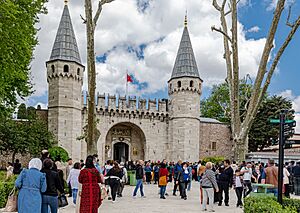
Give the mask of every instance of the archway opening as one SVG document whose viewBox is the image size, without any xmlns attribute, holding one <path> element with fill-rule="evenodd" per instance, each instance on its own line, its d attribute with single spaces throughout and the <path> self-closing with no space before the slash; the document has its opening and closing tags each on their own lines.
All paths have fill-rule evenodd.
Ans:
<svg viewBox="0 0 300 213">
<path fill-rule="evenodd" d="M 135 124 L 128 122 L 117 123 L 117 124 L 110 128 L 106 136 L 105 147 L 105 161 L 110 160 L 117 160 L 120 162 L 140 160 L 144 160 L 145 156 L 146 140 L 145 135 L 141 128 Z"/>
<path fill-rule="evenodd" d="M 122 142 L 117 142 L 119 143 L 115 143 L 113 146 L 114 153 L 113 158 L 114 161 L 123 162 L 125 162 L 129 160 L 129 145 L 127 144 Z"/>
</svg>

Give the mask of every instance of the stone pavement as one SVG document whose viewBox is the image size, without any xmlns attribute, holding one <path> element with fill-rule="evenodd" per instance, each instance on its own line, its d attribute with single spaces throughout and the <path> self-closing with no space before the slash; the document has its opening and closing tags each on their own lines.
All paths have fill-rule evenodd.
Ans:
<svg viewBox="0 0 300 213">
<path fill-rule="evenodd" d="M 112 203 L 111 201 L 105 200 L 99 209 L 99 212 L 110 213 L 173 213 L 177 212 L 182 213 L 186 213 L 201 212 L 201 208 L 199 198 L 199 183 L 193 181 L 192 190 L 188 194 L 188 199 L 185 201 L 181 200 L 179 196 L 173 196 L 172 193 L 173 184 L 169 184 L 167 188 L 167 192 L 169 195 L 166 200 L 159 199 L 158 190 L 157 185 L 144 185 L 144 191 L 147 198 L 142 198 L 139 196 L 135 199 L 132 198 L 133 186 L 125 186 L 122 198 L 117 199 L 116 203 Z M 230 192 L 230 207 L 220 206 L 214 205 L 214 209 L 218 212 L 223 213 L 241 213 L 244 211 L 241 209 L 236 207 L 236 196 L 233 188 Z M 64 209 L 60 209 L 60 213 L 75 213 L 75 205 L 72 205 L 70 200 L 70 205 Z"/>
</svg>

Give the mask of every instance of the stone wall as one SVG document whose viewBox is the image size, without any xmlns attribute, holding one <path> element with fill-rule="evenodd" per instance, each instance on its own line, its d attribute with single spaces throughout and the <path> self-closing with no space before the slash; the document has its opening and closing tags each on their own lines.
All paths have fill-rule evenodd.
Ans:
<svg viewBox="0 0 300 213">
<path fill-rule="evenodd" d="M 231 139 L 230 141 L 231 136 L 230 129 L 228 125 L 221 123 L 205 122 L 201 121 L 200 126 L 200 139 L 199 137 L 200 145 L 200 158 L 216 156 L 223 156 L 223 157 L 231 159 L 233 154 L 233 143 Z M 216 148 L 215 150 L 213 149 Z"/>
</svg>

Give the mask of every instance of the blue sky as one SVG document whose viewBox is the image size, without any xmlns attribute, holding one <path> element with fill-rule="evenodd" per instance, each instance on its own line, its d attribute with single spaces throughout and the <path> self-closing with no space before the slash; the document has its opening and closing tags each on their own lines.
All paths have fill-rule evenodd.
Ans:
<svg viewBox="0 0 300 213">
<path fill-rule="evenodd" d="M 188 10 L 188 26 L 201 78 L 204 80 L 202 98 L 207 97 L 213 84 L 221 83 L 226 77 L 225 63 L 223 59 L 223 49 L 222 36 L 210 30 L 212 25 L 219 26 L 219 16 L 211 4 L 212 1 L 186 0 L 117 0 L 104 7 L 97 27 L 95 41 L 95 49 L 97 57 L 97 92 L 125 95 L 125 79 L 127 70 L 134 77 L 135 83 L 129 86 L 130 95 L 142 96 L 144 98 L 167 98 L 167 82 L 170 78 L 183 29 L 184 11 Z M 264 40 L 268 32 L 273 13 L 272 5 L 276 0 L 242 0 L 239 10 L 239 21 L 242 27 L 239 32 L 240 44 L 240 64 L 241 78 L 248 74 L 254 79 L 262 49 L 264 45 Z M 47 4 L 48 14 L 40 16 L 41 20 L 37 27 L 41 28 L 38 34 L 39 44 L 35 51 L 35 57 L 32 63 L 32 73 L 35 92 L 27 101 L 28 106 L 40 104 L 46 108 L 48 89 L 46 77 L 45 63 L 49 58 L 63 8 L 63 1 L 51 0 Z M 270 94 L 282 94 L 292 100 L 300 118 L 300 87 L 298 82 L 300 78 L 298 54 L 300 43 L 300 32 L 297 32 L 294 39 L 281 59 L 278 69 L 273 78 L 269 90 Z M 86 47 L 85 28 L 78 14 L 84 14 L 84 8 L 81 1 L 70 1 L 69 8 L 83 65 L 86 64 Z M 283 41 L 290 29 L 285 24 L 288 10 L 284 10 L 275 42 L 277 48 Z M 300 2 L 294 2 L 291 20 L 295 20 L 300 13 Z M 83 89 L 87 89 L 85 72 L 85 79 Z M 288 4 L 294 0 L 287 0 Z"/>
</svg>

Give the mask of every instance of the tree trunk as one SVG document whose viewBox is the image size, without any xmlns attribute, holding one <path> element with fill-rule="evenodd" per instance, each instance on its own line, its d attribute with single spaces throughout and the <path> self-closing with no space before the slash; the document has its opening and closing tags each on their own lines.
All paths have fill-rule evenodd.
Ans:
<svg viewBox="0 0 300 213">
<path fill-rule="evenodd" d="M 95 141 L 94 132 L 96 127 L 95 116 L 95 101 L 96 79 L 95 57 L 94 50 L 94 27 L 92 13 L 92 7 L 91 0 L 85 0 L 86 25 L 87 41 L 87 59 L 88 81 L 88 90 L 89 94 L 88 105 L 88 115 L 87 138 L 87 153 L 88 155 L 97 154 L 97 141 Z"/>
<path fill-rule="evenodd" d="M 15 159 L 16 152 L 13 152 L 12 157 L 12 163 L 14 163 Z"/>
<path fill-rule="evenodd" d="M 238 161 L 236 162 L 241 162 L 245 160 L 246 159 L 246 155 L 248 152 L 248 137 L 244 138 L 240 137 L 233 139 L 234 145 L 234 160 Z"/>
</svg>

